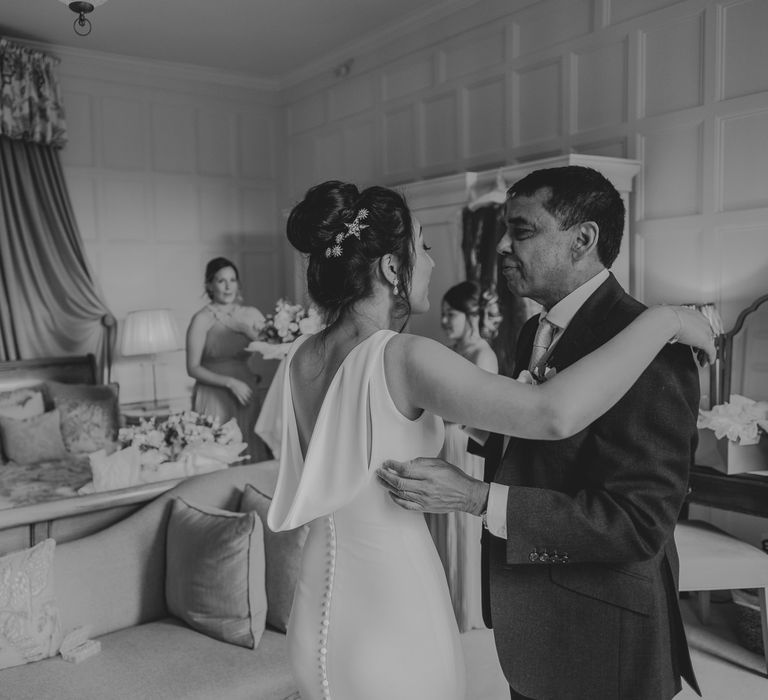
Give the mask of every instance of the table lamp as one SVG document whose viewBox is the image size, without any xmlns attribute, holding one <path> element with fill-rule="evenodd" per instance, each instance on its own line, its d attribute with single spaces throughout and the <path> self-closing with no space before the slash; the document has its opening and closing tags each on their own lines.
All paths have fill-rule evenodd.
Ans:
<svg viewBox="0 0 768 700">
<path fill-rule="evenodd" d="M 156 383 L 156 366 L 158 354 L 178 350 L 180 346 L 176 323 L 169 309 L 133 310 L 127 314 L 124 324 L 121 351 L 122 356 L 147 355 L 151 356 L 153 387 L 153 406 L 158 407 Z"/>
</svg>

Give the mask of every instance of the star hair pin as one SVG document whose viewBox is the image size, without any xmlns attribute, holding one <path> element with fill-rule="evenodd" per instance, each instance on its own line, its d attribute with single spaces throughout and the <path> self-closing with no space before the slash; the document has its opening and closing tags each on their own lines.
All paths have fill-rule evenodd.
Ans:
<svg viewBox="0 0 768 700">
<path fill-rule="evenodd" d="M 360 223 L 368 217 L 368 210 L 362 207 L 357 214 L 354 220 L 351 224 L 345 224 L 347 231 L 336 235 L 334 245 L 327 247 L 325 253 L 326 258 L 339 257 L 342 255 L 342 245 L 345 240 L 351 236 L 355 236 L 359 241 L 361 230 L 368 227 L 368 224 Z"/>
</svg>

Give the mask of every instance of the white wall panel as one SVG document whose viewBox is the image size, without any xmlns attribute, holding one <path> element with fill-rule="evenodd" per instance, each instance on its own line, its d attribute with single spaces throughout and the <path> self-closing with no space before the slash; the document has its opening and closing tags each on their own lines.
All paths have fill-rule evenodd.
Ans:
<svg viewBox="0 0 768 700">
<path fill-rule="evenodd" d="M 102 163 L 106 168 L 123 169 L 143 169 L 148 162 L 147 153 L 151 132 L 145 104 L 137 100 L 122 99 L 104 96 L 101 101 L 100 110 L 100 128 L 103 135 L 102 146 Z"/>
<path fill-rule="evenodd" d="M 152 139 L 151 149 L 153 169 L 160 172 L 185 173 L 193 173 L 196 168 L 196 148 L 192 147 L 196 144 L 195 113 L 187 106 L 159 104 L 152 104 L 151 109 Z"/>
<path fill-rule="evenodd" d="M 375 179 L 376 149 L 376 134 L 373 124 L 369 122 L 353 124 L 346 127 L 343 134 L 343 143 L 345 158 L 345 172 L 349 180 L 357 184 L 370 183 Z"/>
<path fill-rule="evenodd" d="M 291 201 L 300 196 L 312 185 L 316 183 L 315 170 L 315 157 L 313 135 L 305 133 L 291 140 L 289 147 L 289 157 L 291 180 Z"/>
<path fill-rule="evenodd" d="M 722 94 L 725 99 L 768 90 L 768 2 L 764 0 L 740 0 L 723 4 L 721 34 L 723 45 L 722 49 L 723 63 L 723 81 Z"/>
<path fill-rule="evenodd" d="M 768 225 L 763 221 L 752 226 L 724 226 L 714 229 L 719 240 L 720 288 L 723 299 L 721 303 L 721 312 L 726 322 L 726 327 L 733 326 L 739 311 L 748 305 L 761 294 L 766 293 L 766 280 L 768 280 L 768 260 L 764 254 L 768 245 Z"/>
<path fill-rule="evenodd" d="M 701 13 L 694 16 L 657 26 L 643 35 L 645 115 L 650 116 L 701 105 L 703 98 L 704 50 L 704 17 Z"/>
<path fill-rule="evenodd" d="M 413 172 L 417 164 L 417 152 L 416 123 L 413 106 L 409 105 L 386 112 L 383 116 L 383 171 L 385 175 L 394 175 L 401 173 Z"/>
<path fill-rule="evenodd" d="M 247 178 L 273 178 L 275 174 L 274 169 L 274 129 L 272 117 L 266 115 L 251 112 L 238 115 L 238 132 L 240 175 Z"/>
<path fill-rule="evenodd" d="M 722 182 L 722 209 L 733 210 L 768 206 L 768 110 L 748 114 L 724 118 L 720 125 L 721 134 Z"/>
<path fill-rule="evenodd" d="M 442 60 L 444 68 L 445 79 L 450 80 L 496 66 L 502 63 L 504 59 L 505 38 L 502 26 L 491 31 L 473 35 L 470 41 L 463 40 L 447 47 L 442 53 Z"/>
<path fill-rule="evenodd" d="M 466 120 L 466 155 L 470 158 L 494 153 L 498 157 L 505 149 L 507 127 L 506 82 L 503 76 L 466 86 L 464 93 Z"/>
<path fill-rule="evenodd" d="M 199 202 L 197 208 L 199 236 L 203 241 L 214 241 L 222 235 L 233 232 L 236 227 L 237 214 L 236 209 L 237 193 L 234 185 L 228 182 L 202 182 L 199 186 Z"/>
<path fill-rule="evenodd" d="M 89 95 L 81 93 L 69 93 L 66 98 L 66 123 L 68 135 L 68 142 L 61 152 L 62 163 L 66 166 L 89 166 L 94 164 L 94 128 L 92 116 L 92 99 Z"/>
<path fill-rule="evenodd" d="M 157 181 L 154 188 L 154 226 L 155 236 L 158 241 L 179 241 L 196 242 L 199 235 L 198 228 L 198 215 L 197 206 L 199 197 L 196 183 L 182 178 L 162 178 Z"/>
<path fill-rule="evenodd" d="M 699 229 L 682 226 L 658 227 L 653 235 L 644 235 L 642 249 L 644 258 L 641 267 L 643 275 L 644 300 L 645 304 L 672 303 L 689 303 L 696 300 L 691 297 L 700 287 L 699 280 L 702 265 L 700 239 L 701 233 Z"/>
<path fill-rule="evenodd" d="M 314 166 L 313 170 L 315 175 L 312 185 L 322 180 L 343 178 L 344 161 L 343 154 L 343 144 L 340 131 L 319 134 L 314 140 Z"/>
<path fill-rule="evenodd" d="M 648 133 L 642 136 L 642 160 L 646 164 L 641 175 L 643 181 L 641 217 L 647 219 L 671 217 L 699 214 L 701 210 L 701 191 L 702 125 L 697 123 Z"/>
<path fill-rule="evenodd" d="M 153 224 L 149 209 L 148 184 L 138 176 L 131 178 L 112 175 L 101 181 L 101 194 L 98 205 L 98 216 L 100 235 L 105 239 L 125 241 L 141 241 L 153 238 Z"/>
<path fill-rule="evenodd" d="M 682 0 L 609 0 L 610 12 L 610 18 L 613 23 L 617 23 L 631 18 L 640 16 L 651 12 L 674 4 Z"/>
<path fill-rule="evenodd" d="M 364 75 L 359 77 L 345 79 L 332 87 L 329 92 L 329 119 L 337 119 L 359 113 L 372 107 L 374 99 L 374 87 L 370 76 Z"/>
<path fill-rule="evenodd" d="M 545 0 L 515 14 L 520 55 L 540 50 L 564 41 L 588 34 L 593 30 L 594 0 Z"/>
<path fill-rule="evenodd" d="M 203 175 L 222 176 L 229 176 L 234 175 L 234 119 L 233 115 L 224 110 L 213 110 L 203 109 L 198 110 L 196 124 L 197 128 L 196 135 L 198 172 Z"/>
<path fill-rule="evenodd" d="M 453 162 L 458 157 L 458 150 L 457 105 L 455 93 L 451 92 L 433 97 L 424 101 L 422 107 L 422 114 L 421 135 L 423 142 L 423 163 L 427 167 Z"/>
<path fill-rule="evenodd" d="M 240 221 L 239 231 L 248 234 L 266 232 L 273 235 L 275 230 L 276 203 L 274 190 L 251 187 L 241 187 L 240 192 L 240 201 L 239 205 Z"/>
<path fill-rule="evenodd" d="M 434 83 L 434 60 L 430 54 L 426 54 L 387 68 L 382 71 L 382 99 L 387 100 L 396 99 L 425 90 Z"/>
<path fill-rule="evenodd" d="M 624 41 L 605 45 L 598 45 L 591 49 L 582 51 L 576 53 L 576 105 L 575 114 L 577 132 L 614 125 L 624 121 L 626 113 L 627 89 L 627 48 Z"/>
<path fill-rule="evenodd" d="M 578 144 L 574 146 L 574 151 L 578 153 L 600 156 L 622 158 L 627 158 L 627 145 L 625 139 L 619 140 L 610 140 Z"/>
<path fill-rule="evenodd" d="M 560 136 L 562 120 L 562 95 L 561 66 L 559 60 L 545 64 L 525 68 L 515 73 L 513 100 L 515 136 L 515 146 L 528 145 Z"/>
<path fill-rule="evenodd" d="M 308 130 L 319 126 L 326 122 L 326 95 L 323 93 L 317 93 L 304 98 L 289 106 L 287 110 L 289 129 L 289 133 L 294 134 Z"/>
</svg>

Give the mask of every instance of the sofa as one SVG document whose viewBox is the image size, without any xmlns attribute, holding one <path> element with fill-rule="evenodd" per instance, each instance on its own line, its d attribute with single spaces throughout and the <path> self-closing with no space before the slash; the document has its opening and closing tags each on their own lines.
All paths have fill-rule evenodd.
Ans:
<svg viewBox="0 0 768 700">
<path fill-rule="evenodd" d="M 227 511 L 238 511 L 245 485 L 250 484 L 266 495 L 273 493 L 278 465 L 273 461 L 234 467 L 190 478 L 160 496 L 125 519 L 100 532 L 55 546 L 53 557 L 53 585 L 63 633 L 84 625 L 101 645 L 101 652 L 76 664 L 57 656 L 0 670 L 0 699 L 5 700 L 150 700 L 200 699 L 296 700 L 299 696 L 288 665 L 285 634 L 267 625 L 254 649 L 220 641 L 196 630 L 170 614 L 166 599 L 166 576 L 179 575 L 166 569 L 166 535 L 176 501 Z"/>
</svg>

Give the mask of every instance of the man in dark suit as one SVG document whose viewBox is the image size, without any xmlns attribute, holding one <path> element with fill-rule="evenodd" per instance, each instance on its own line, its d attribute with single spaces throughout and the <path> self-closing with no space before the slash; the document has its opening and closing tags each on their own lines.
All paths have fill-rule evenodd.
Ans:
<svg viewBox="0 0 768 700">
<path fill-rule="evenodd" d="M 695 449 L 699 388 L 696 366 L 688 347 L 667 345 L 629 391 L 614 407 L 583 431 L 566 440 L 550 442 L 512 438 L 501 452 L 502 438 L 488 442 L 501 448 L 488 464 L 498 464 L 485 504 L 467 504 L 468 511 L 483 512 L 490 535 L 490 607 L 496 645 L 512 698 L 564 700 L 667 700 L 681 690 L 681 675 L 698 692 L 678 605 L 677 583 L 678 561 L 672 533 L 687 490 L 689 469 Z M 507 231 L 498 246 L 502 271 L 512 292 L 541 302 L 544 312 L 524 325 L 518 344 L 516 371 L 529 381 L 543 381 L 608 341 L 641 313 L 644 307 L 624 291 L 608 270 L 619 252 L 624 222 L 624 207 L 619 194 L 603 175 L 586 167 L 570 166 L 533 172 L 509 189 L 506 207 Z M 426 459 L 390 465 L 398 474 L 398 493 L 407 498 L 411 478 L 418 479 L 419 509 L 438 512 L 448 492 L 468 492 L 468 477 L 443 461 Z"/>
</svg>

